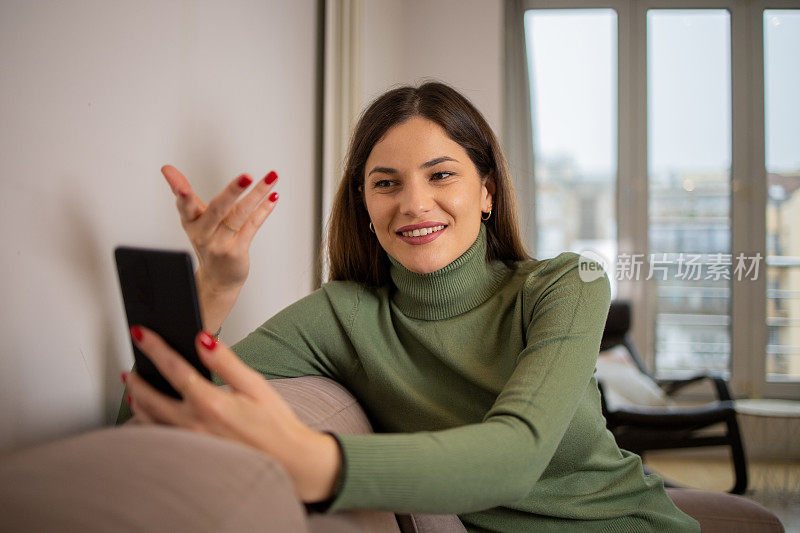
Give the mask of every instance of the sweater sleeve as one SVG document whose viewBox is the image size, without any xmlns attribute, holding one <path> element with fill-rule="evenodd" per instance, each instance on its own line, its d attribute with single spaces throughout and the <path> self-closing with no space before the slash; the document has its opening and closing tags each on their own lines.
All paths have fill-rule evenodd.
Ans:
<svg viewBox="0 0 800 533">
<path fill-rule="evenodd" d="M 347 334 L 351 326 L 357 303 L 356 291 L 350 290 L 340 282 L 332 282 L 290 305 L 269 319 L 243 339 L 231 346 L 231 350 L 247 364 L 262 374 L 267 379 L 289 378 L 310 375 L 324 376 L 339 381 L 345 369 L 355 361 L 354 350 Z M 336 292 L 336 303 L 342 308 L 336 309 L 327 291 Z"/>
<path fill-rule="evenodd" d="M 268 380 L 313 375 L 323 376 L 338 380 L 342 369 L 354 361 L 354 350 L 345 332 L 350 328 L 357 300 L 358 290 L 356 285 L 345 282 L 330 282 L 280 311 L 244 338 L 229 348 L 248 365 L 258 371 Z M 132 411 L 124 400 L 128 392 L 125 386 L 116 424 L 120 425 L 132 417 Z M 225 383 L 217 375 L 211 374 L 214 384 L 221 385 Z M 328 293 L 335 294 L 337 309 Z"/>
<path fill-rule="evenodd" d="M 579 279 L 577 255 L 566 270 L 550 277 L 546 283 L 534 278 L 525 288 L 531 318 L 526 328 L 526 344 L 508 381 L 481 422 L 437 431 L 351 435 L 336 434 L 345 460 L 338 490 L 325 513 L 354 508 L 371 508 L 403 513 L 467 513 L 511 503 L 526 497 L 550 462 L 572 419 L 592 377 L 610 301 L 609 281 L 605 275 L 587 283 Z"/>
</svg>

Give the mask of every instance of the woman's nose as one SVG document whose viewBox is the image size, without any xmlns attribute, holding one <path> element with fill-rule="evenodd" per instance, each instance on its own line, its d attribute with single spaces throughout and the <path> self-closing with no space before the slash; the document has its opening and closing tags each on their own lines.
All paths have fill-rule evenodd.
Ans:
<svg viewBox="0 0 800 533">
<path fill-rule="evenodd" d="M 426 184 L 417 182 L 416 180 L 409 180 L 405 185 L 399 198 L 402 213 L 411 217 L 417 217 L 430 210 L 434 202 L 432 192 Z"/>
</svg>

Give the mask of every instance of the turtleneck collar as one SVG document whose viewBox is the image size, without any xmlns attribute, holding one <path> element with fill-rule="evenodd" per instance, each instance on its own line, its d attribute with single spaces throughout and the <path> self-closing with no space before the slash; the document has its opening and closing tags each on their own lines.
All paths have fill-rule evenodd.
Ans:
<svg viewBox="0 0 800 533">
<path fill-rule="evenodd" d="M 405 315 L 413 318 L 427 320 L 438 320 L 450 318 L 470 310 L 484 302 L 494 293 L 501 283 L 504 276 L 504 264 L 500 261 L 486 262 L 487 232 L 485 224 L 481 223 L 477 239 L 463 254 L 446 266 L 433 272 L 421 274 L 409 270 L 393 257 L 387 254 L 391 263 L 390 274 L 396 289 L 391 299 Z"/>
</svg>

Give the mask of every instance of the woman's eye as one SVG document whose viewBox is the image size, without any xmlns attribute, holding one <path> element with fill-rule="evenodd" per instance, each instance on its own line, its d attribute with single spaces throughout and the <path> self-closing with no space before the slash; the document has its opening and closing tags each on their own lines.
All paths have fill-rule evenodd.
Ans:
<svg viewBox="0 0 800 533">
<path fill-rule="evenodd" d="M 441 171 L 432 174 L 431 178 L 437 181 L 445 179 L 451 177 L 455 173 L 445 171 Z M 387 188 L 391 186 L 394 180 L 379 180 L 373 183 L 373 188 Z"/>
</svg>

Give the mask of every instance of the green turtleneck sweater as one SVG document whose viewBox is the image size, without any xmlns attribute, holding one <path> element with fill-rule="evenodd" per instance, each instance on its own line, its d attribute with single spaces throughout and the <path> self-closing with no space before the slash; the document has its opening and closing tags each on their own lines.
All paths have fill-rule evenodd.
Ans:
<svg viewBox="0 0 800 533">
<path fill-rule="evenodd" d="M 482 223 L 478 237 L 466 252 L 442 269 L 424 275 L 410 271 L 390 255 L 392 283 L 375 290 L 355 282 L 332 281 L 276 314 L 231 349 L 268 379 L 315 375 L 327 376 L 345 385 L 359 401 L 376 430 L 375 434 L 336 434 L 344 460 L 333 498 L 320 508 L 325 513 L 354 508 L 382 509 L 399 513 L 457 514 L 469 532 L 578 531 L 597 532 L 700 531 L 699 524 L 674 506 L 657 475 L 645 475 L 639 456 L 618 448 L 602 417 L 599 391 L 594 372 L 610 298 L 609 283 L 606 275 L 586 283 L 579 276 L 578 255 L 566 252 L 552 259 L 514 262 L 486 261 L 486 228 Z"/>
</svg>

